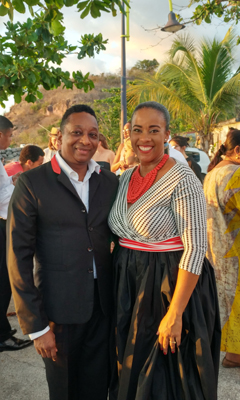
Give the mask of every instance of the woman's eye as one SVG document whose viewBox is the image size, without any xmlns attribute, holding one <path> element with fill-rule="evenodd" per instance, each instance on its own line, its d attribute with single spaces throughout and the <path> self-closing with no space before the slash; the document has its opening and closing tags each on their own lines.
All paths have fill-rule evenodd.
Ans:
<svg viewBox="0 0 240 400">
<path fill-rule="evenodd" d="M 154 129 L 150 130 L 150 133 L 158 133 L 158 130 L 157 129 Z"/>
<path fill-rule="evenodd" d="M 135 129 L 134 127 L 133 132 L 139 133 L 140 131 L 140 129 L 136 128 Z"/>
</svg>

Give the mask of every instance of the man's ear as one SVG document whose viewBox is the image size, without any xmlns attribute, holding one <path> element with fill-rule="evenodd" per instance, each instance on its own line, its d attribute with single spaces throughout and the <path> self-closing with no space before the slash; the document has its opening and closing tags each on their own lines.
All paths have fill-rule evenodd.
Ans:
<svg viewBox="0 0 240 400">
<path fill-rule="evenodd" d="M 59 130 L 57 134 L 57 140 L 60 145 L 62 145 L 62 132 Z"/>
<path fill-rule="evenodd" d="M 27 169 L 31 169 L 33 163 L 30 159 L 28 160 L 27 160 L 25 164 L 24 164 Z"/>
</svg>

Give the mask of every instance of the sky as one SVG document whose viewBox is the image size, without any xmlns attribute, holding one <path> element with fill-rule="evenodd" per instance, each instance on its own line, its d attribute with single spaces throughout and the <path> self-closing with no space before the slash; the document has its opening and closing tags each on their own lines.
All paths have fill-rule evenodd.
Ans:
<svg viewBox="0 0 240 400">
<path fill-rule="evenodd" d="M 173 40 L 178 36 L 187 34 L 196 39 L 196 42 L 205 37 L 212 39 L 215 35 L 221 41 L 229 28 L 231 24 L 225 24 L 219 18 L 214 18 L 211 24 L 204 23 L 199 26 L 192 24 L 188 24 L 185 29 L 173 34 L 162 32 L 153 28 L 162 27 L 167 23 L 169 8 L 169 4 L 168 0 L 131 0 L 130 21 L 130 41 L 126 42 L 126 66 L 128 70 L 139 60 L 156 58 L 159 63 L 163 62 L 166 57 L 166 53 L 169 49 Z M 66 27 L 65 37 L 71 45 L 77 45 L 82 35 L 86 33 L 92 33 L 97 34 L 101 32 L 104 39 L 108 39 L 106 50 L 97 55 L 93 59 L 85 58 L 82 60 L 78 60 L 76 55 L 72 55 L 65 59 L 62 65 L 62 69 L 70 72 L 80 70 L 84 73 L 90 72 L 91 74 L 112 73 L 119 73 L 121 66 L 121 15 L 119 11 L 116 17 L 104 12 L 100 18 L 94 20 L 90 15 L 83 20 L 81 20 L 76 8 L 72 7 L 63 9 L 64 15 L 64 23 Z M 190 0 L 173 0 L 173 11 L 181 15 L 184 20 L 188 20 L 192 14 L 193 6 L 190 10 L 187 6 Z M 14 22 L 26 20 L 27 16 L 15 12 Z M 4 23 L 8 19 L 5 17 L 0 17 L 0 34 L 4 35 Z M 240 51 L 236 53 L 236 66 L 240 61 Z M 14 101 L 10 98 L 10 102 L 6 103 L 7 109 Z M 240 27 L 236 26 L 236 33 L 240 36 Z"/>
</svg>

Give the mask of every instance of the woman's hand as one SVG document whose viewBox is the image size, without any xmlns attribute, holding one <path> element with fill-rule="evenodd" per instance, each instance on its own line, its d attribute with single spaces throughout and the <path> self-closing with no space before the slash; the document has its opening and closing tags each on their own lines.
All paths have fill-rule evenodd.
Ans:
<svg viewBox="0 0 240 400">
<path fill-rule="evenodd" d="M 173 353 L 175 353 L 176 346 L 179 346 L 181 342 L 182 322 L 182 315 L 180 314 L 176 314 L 176 313 L 169 310 L 165 316 L 162 320 L 159 326 L 158 330 L 160 347 L 164 354 L 166 355 L 168 351 L 168 346 L 170 346 L 172 354 Z"/>
</svg>

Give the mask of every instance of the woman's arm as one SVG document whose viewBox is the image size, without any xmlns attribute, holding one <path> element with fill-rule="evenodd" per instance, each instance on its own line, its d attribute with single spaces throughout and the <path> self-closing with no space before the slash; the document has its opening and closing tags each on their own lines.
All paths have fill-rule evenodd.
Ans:
<svg viewBox="0 0 240 400">
<path fill-rule="evenodd" d="M 175 353 L 175 345 L 179 346 L 181 342 L 182 322 L 182 315 L 186 307 L 200 276 L 184 270 L 179 269 L 178 274 L 177 281 L 173 297 L 168 311 L 166 315 L 162 320 L 158 329 L 160 346 L 164 353 L 167 354 L 169 344 L 170 345 L 171 351 Z M 176 341 L 176 343 L 169 343 L 169 337 L 172 341 Z"/>
<path fill-rule="evenodd" d="M 174 342 L 179 346 L 181 342 L 182 322 L 182 316 L 201 273 L 203 261 L 207 248 L 206 211 L 206 203 L 202 188 L 196 175 L 189 175 L 179 183 L 173 193 L 171 205 L 175 218 L 178 231 L 184 246 L 184 251 L 179 264 L 178 277 L 174 293 L 167 313 L 161 322 L 159 328 L 159 339 L 160 345 L 164 352 L 167 353 L 170 338 Z M 175 352 L 175 343 L 171 343 L 171 351 Z"/>
<path fill-rule="evenodd" d="M 111 166 L 111 171 L 114 172 L 115 172 L 120 168 L 121 164 L 120 160 L 121 152 L 124 146 L 124 143 L 121 143 L 118 148 L 116 155 Z"/>
</svg>

